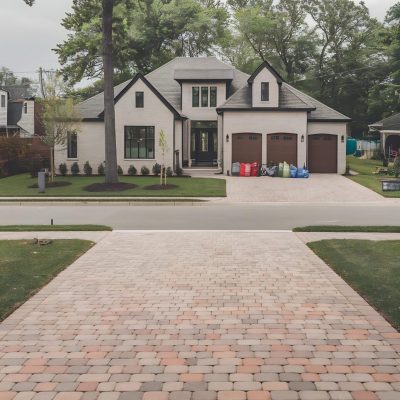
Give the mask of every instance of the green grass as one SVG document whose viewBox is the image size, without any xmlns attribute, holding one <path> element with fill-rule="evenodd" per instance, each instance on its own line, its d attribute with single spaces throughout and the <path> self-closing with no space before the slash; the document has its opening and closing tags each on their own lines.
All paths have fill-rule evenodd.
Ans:
<svg viewBox="0 0 400 400">
<path fill-rule="evenodd" d="M 92 242 L 80 240 L 55 240 L 51 244 L 44 246 L 35 245 L 30 241 L 23 240 L 13 241 L 6 240 L 0 242 L 0 320 L 4 319 L 9 314 L 41 288 L 66 267 L 89 249 L 93 244 Z"/>
<path fill-rule="evenodd" d="M 59 197 L 65 196 L 66 197 L 80 196 L 89 197 L 189 197 L 226 197 L 226 183 L 224 179 L 208 178 L 180 178 L 174 177 L 168 178 L 167 182 L 178 186 L 177 188 L 166 190 L 147 190 L 143 187 L 151 185 L 158 184 L 159 178 L 150 176 L 148 177 L 134 177 L 126 176 L 120 177 L 120 181 L 138 185 L 138 187 L 130 190 L 114 192 L 88 192 L 82 189 L 86 186 L 95 183 L 104 182 L 104 177 L 99 176 L 87 177 L 74 177 L 70 176 L 62 177 L 57 177 L 56 180 L 63 181 L 69 181 L 73 185 L 46 189 L 46 193 L 38 193 L 38 189 L 28 187 L 36 182 L 36 178 L 31 178 L 29 174 L 22 174 L 0 179 L 0 197 L 25 197 L 29 196 L 42 197 L 50 196 Z"/>
<path fill-rule="evenodd" d="M 0 232 L 21 232 L 44 231 L 112 231 L 111 227 L 103 225 L 0 225 Z"/>
<path fill-rule="evenodd" d="M 309 243 L 308 246 L 351 286 L 398 329 L 400 329 L 400 241 L 379 241 L 357 240 L 324 240 L 322 241 Z"/>
<path fill-rule="evenodd" d="M 400 226 L 349 226 L 327 225 L 322 225 L 320 226 L 312 226 L 298 227 L 293 229 L 293 232 L 365 232 L 386 233 L 400 233 Z"/>
<path fill-rule="evenodd" d="M 360 175 L 352 176 L 348 176 L 348 178 L 359 184 L 368 188 L 372 190 L 385 197 L 396 198 L 400 198 L 400 191 L 390 192 L 383 192 L 380 180 L 387 175 L 374 175 L 375 167 L 384 165 L 381 161 L 371 160 L 362 160 L 356 157 L 352 156 L 347 156 L 347 162 L 351 170 L 356 172 Z"/>
</svg>

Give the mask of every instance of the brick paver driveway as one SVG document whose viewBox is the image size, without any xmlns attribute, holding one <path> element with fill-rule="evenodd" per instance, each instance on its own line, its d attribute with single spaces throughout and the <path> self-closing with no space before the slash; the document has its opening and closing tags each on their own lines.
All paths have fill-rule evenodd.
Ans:
<svg viewBox="0 0 400 400">
<path fill-rule="evenodd" d="M 194 400 L 221 399 L 233 400 L 242 399 L 306 400 L 329 399 L 400 399 L 400 335 L 321 261 L 292 233 L 211 232 L 115 233 L 109 235 L 0 325 L 0 399 L 46 399 L 67 400 L 90 399 L 113 400 L 190 399 Z"/>
</svg>

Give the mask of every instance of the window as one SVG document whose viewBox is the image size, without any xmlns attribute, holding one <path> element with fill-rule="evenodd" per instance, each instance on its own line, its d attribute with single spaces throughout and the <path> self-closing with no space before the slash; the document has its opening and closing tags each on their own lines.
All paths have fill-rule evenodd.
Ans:
<svg viewBox="0 0 400 400">
<path fill-rule="evenodd" d="M 192 87 L 192 107 L 199 107 L 199 87 Z"/>
<path fill-rule="evenodd" d="M 1 107 L 4 108 L 6 107 L 5 100 L 6 100 L 6 96 L 5 95 L 1 95 Z"/>
<path fill-rule="evenodd" d="M 67 136 L 67 157 L 70 158 L 77 158 L 77 134 L 75 133 L 68 133 Z"/>
<path fill-rule="evenodd" d="M 155 148 L 154 127 L 152 126 L 125 126 L 125 142 L 124 153 L 126 159 L 154 159 L 155 157 L 154 146 Z"/>
<path fill-rule="evenodd" d="M 24 104 L 24 113 L 27 114 L 28 109 L 28 105 L 26 101 Z"/>
<path fill-rule="evenodd" d="M 208 107 L 208 91 L 209 91 L 208 87 L 201 87 L 201 106 L 204 107 Z"/>
<path fill-rule="evenodd" d="M 210 88 L 210 107 L 216 107 L 217 103 L 217 87 L 213 86 L 211 87 Z"/>
<path fill-rule="evenodd" d="M 144 92 L 140 91 L 136 92 L 135 94 L 136 108 L 143 108 L 144 106 Z"/>
<path fill-rule="evenodd" d="M 261 82 L 261 101 L 269 101 L 269 83 L 267 82 Z"/>
</svg>

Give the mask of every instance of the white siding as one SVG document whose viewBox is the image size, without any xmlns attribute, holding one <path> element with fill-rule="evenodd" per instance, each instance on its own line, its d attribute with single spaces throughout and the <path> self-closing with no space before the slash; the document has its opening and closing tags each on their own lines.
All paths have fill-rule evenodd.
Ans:
<svg viewBox="0 0 400 400">
<path fill-rule="evenodd" d="M 18 122 L 17 124 L 25 131 L 25 135 L 23 136 L 33 136 L 35 132 L 34 133 L 35 109 L 35 101 L 33 100 L 25 100 L 22 105 L 22 111 L 21 118 Z M 26 103 L 27 107 L 27 113 L 25 113 L 25 108 L 24 104 Z"/>
<path fill-rule="evenodd" d="M 336 171 L 340 174 L 344 174 L 346 170 L 346 151 L 347 129 L 347 123 L 341 122 L 308 122 L 308 135 L 317 134 L 328 134 L 337 135 L 338 137 L 337 144 L 338 142 L 338 161 L 337 159 L 338 171 Z M 342 141 L 342 135 L 344 140 Z"/>
<path fill-rule="evenodd" d="M 7 119 L 8 101 L 8 93 L 2 90 L 0 90 L 0 126 L 4 125 L 3 126 L 7 125 Z M 1 107 L 1 96 L 4 96 L 5 100 L 5 107 Z"/>
<path fill-rule="evenodd" d="M 252 84 L 252 107 L 279 107 L 279 86 L 275 76 L 266 68 L 264 67 L 255 78 Z M 261 82 L 269 82 L 269 101 L 261 101 Z"/>
</svg>

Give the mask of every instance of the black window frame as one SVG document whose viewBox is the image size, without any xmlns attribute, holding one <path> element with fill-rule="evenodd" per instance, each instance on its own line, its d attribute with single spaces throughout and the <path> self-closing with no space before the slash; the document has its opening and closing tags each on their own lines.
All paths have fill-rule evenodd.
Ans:
<svg viewBox="0 0 400 400">
<path fill-rule="evenodd" d="M 135 104 L 136 108 L 144 108 L 144 92 L 142 91 L 136 91 L 135 94 Z"/>
<path fill-rule="evenodd" d="M 209 102 L 210 106 L 210 107 L 215 108 L 217 105 L 217 86 L 210 86 L 209 92 L 210 100 Z M 214 95 L 211 94 L 214 92 Z"/>
<path fill-rule="evenodd" d="M 1 94 L 3 95 L 1 95 L 1 101 L 0 99 L 1 103 L 1 108 L 6 108 L 6 95 Z"/>
<path fill-rule="evenodd" d="M 207 86 L 202 86 L 201 89 L 201 107 L 207 108 L 208 106 L 209 108 L 209 87 Z"/>
<path fill-rule="evenodd" d="M 130 159 L 134 160 L 145 159 L 155 159 L 155 126 L 124 126 L 124 159 Z M 140 151 L 144 147 L 137 144 L 137 148 L 133 145 L 135 142 L 145 144 L 145 156 L 141 156 Z M 128 138 L 128 133 L 132 133 L 132 137 Z M 140 131 L 144 129 L 144 133 Z M 148 155 L 152 152 L 152 156 Z M 128 142 L 131 144 L 128 147 Z M 132 132 L 128 131 L 132 130 Z"/>
<path fill-rule="evenodd" d="M 75 132 L 70 132 L 68 133 L 67 134 L 67 158 L 70 159 L 77 159 L 78 157 L 78 146 L 77 133 Z"/>
<path fill-rule="evenodd" d="M 196 108 L 200 106 L 200 90 L 199 86 L 193 86 L 192 89 L 192 107 L 194 107 Z"/>
<path fill-rule="evenodd" d="M 269 101 L 270 97 L 270 89 L 269 82 L 261 82 L 261 101 Z"/>
</svg>

